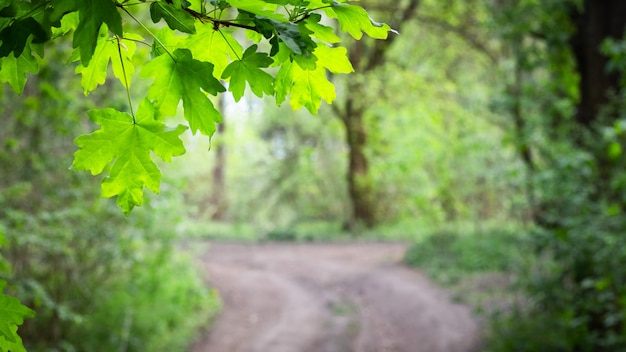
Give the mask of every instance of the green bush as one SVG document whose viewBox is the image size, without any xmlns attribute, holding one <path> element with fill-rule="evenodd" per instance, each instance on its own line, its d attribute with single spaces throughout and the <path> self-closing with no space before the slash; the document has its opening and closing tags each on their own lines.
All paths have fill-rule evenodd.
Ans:
<svg viewBox="0 0 626 352">
<path fill-rule="evenodd" d="M 97 201 L 93 205 L 83 200 L 77 200 L 56 211 L 26 212 L 5 209 L 2 222 L 7 225 L 10 245 L 6 256 L 14 268 L 11 282 L 17 296 L 37 312 L 36 318 L 27 320 L 20 331 L 29 351 L 61 350 L 66 351 L 108 351 L 115 350 L 138 351 L 183 350 L 190 344 L 199 328 L 208 324 L 219 309 L 219 297 L 202 282 L 191 260 L 174 249 L 173 226 L 166 226 L 171 219 L 151 205 L 136 214 L 132 221 L 125 219 L 113 205 Z"/>
<path fill-rule="evenodd" d="M 194 271 L 189 260 L 166 248 L 154 249 L 147 246 L 147 256 L 137 263 L 129 271 L 116 276 L 99 289 L 93 299 L 93 304 L 85 315 L 82 324 L 74 326 L 71 332 L 71 340 L 76 341 L 74 347 L 79 351 L 106 351 L 115 350 L 138 351 L 184 351 L 194 339 L 199 327 L 206 326 L 220 307 L 219 298 L 215 291 L 207 290 Z"/>
<path fill-rule="evenodd" d="M 490 351 L 502 352 L 509 351 L 587 351 L 591 352 L 626 351 L 626 251 L 626 184 L 623 171 L 626 164 L 626 155 L 616 151 L 610 152 L 614 143 L 624 143 L 626 134 L 620 122 L 603 127 L 599 122 L 595 130 L 608 132 L 603 137 L 595 132 L 580 131 L 585 148 L 554 150 L 557 156 L 552 167 L 539 173 L 537 179 L 541 207 L 537 219 L 541 226 L 531 236 L 534 249 L 533 256 L 539 258 L 521 281 L 528 301 L 519 310 L 494 322 L 494 333 L 491 340 Z M 528 341 L 534 334 L 536 343 Z"/>
<path fill-rule="evenodd" d="M 425 269 L 435 279 L 443 283 L 451 283 L 470 273 L 499 272 L 509 272 L 518 270 L 524 263 L 526 250 L 528 246 L 527 234 L 523 230 L 505 229 L 495 229 L 482 232 L 472 232 L 462 233 L 458 231 L 446 231 L 436 232 L 413 244 L 405 254 L 404 260 L 408 265 Z"/>
<path fill-rule="evenodd" d="M 544 230 L 537 233 L 534 238 L 543 256 L 522 281 L 528 298 L 524 305 L 507 316 L 494 319 L 494 330 L 489 350 L 497 352 L 522 351 L 626 351 L 626 272 L 623 267 L 626 262 L 626 237 L 622 232 L 626 225 L 623 216 L 604 217 L 580 216 L 579 221 L 570 228 L 561 228 L 550 231 Z"/>
</svg>

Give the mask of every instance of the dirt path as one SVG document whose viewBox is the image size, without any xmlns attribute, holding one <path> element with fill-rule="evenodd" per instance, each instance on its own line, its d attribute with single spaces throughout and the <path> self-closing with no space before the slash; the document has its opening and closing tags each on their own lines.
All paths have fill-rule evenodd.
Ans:
<svg viewBox="0 0 626 352">
<path fill-rule="evenodd" d="M 469 308 L 451 302 L 447 294 L 428 281 L 421 273 L 405 268 L 398 264 L 406 248 L 403 244 L 275 244 L 257 245 L 213 244 L 202 260 L 213 286 L 219 289 L 224 301 L 223 311 L 208 336 L 196 345 L 193 352 L 473 352 L 477 345 L 478 325 L 471 317 Z"/>
</svg>

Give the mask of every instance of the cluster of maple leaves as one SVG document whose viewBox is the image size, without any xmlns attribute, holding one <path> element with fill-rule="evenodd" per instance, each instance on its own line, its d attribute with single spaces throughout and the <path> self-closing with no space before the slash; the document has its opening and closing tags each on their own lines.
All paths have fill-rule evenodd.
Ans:
<svg viewBox="0 0 626 352">
<path fill-rule="evenodd" d="M 316 114 L 323 100 L 330 104 L 335 98 L 334 86 L 328 79 L 328 73 L 349 73 L 353 70 L 333 23 L 338 23 L 340 30 L 359 40 L 365 33 L 373 38 L 385 39 L 390 27 L 372 21 L 365 10 L 344 0 L 33 0 L 0 0 L 0 81 L 7 83 L 20 95 L 23 91 L 29 74 L 36 74 L 45 55 L 45 43 L 70 38 L 74 49 L 68 61 L 75 63 L 75 72 L 80 75 L 83 92 L 87 94 L 106 83 L 109 69 L 128 93 L 128 107 L 125 112 L 107 108 L 89 111 L 89 118 L 101 127 L 95 131 L 77 138 L 74 143 L 80 148 L 74 155 L 73 170 L 89 170 L 93 174 L 106 173 L 102 183 L 102 196 L 107 197 L 117 196 L 117 204 L 128 215 L 134 207 L 142 204 L 144 188 L 158 193 L 161 173 L 153 159 L 153 154 L 167 161 L 186 152 L 180 136 L 186 129 L 211 137 L 222 117 L 210 97 L 229 91 L 236 102 L 243 98 L 247 87 L 256 97 L 273 96 L 279 105 L 288 100 L 294 110 L 303 107 Z M 24 350 L 15 331 L 29 310 L 0 294 L 0 350 Z M 130 94 L 135 79 L 151 79 L 151 84 L 136 108 Z M 176 115 L 181 102 L 186 125 L 166 126 L 167 118 Z M 140 47 L 150 51 L 150 55 L 136 55 Z"/>
<path fill-rule="evenodd" d="M 294 110 L 303 107 L 316 114 L 323 100 L 330 104 L 335 98 L 335 90 L 326 73 L 348 73 L 353 71 L 344 48 L 337 45 L 341 40 L 332 26 L 322 22 L 322 14 L 337 20 L 341 30 L 360 40 L 364 32 L 375 38 L 385 38 L 389 30 L 388 26 L 373 22 L 363 8 L 342 1 L 324 0 L 191 0 L 126 0 L 122 1 L 102 0 L 42 0 L 36 1 L 0 0 L 0 80 L 9 83 L 18 94 L 23 91 L 28 73 L 36 73 L 44 53 L 43 43 L 57 38 L 71 37 L 74 50 L 70 61 L 77 62 L 76 73 L 80 74 L 85 95 L 107 82 L 108 67 L 126 90 L 130 90 L 135 76 L 135 66 L 142 66 L 138 78 L 153 79 L 145 98 L 135 110 L 129 97 L 128 113 L 107 109 L 90 111 L 89 117 L 101 126 L 99 130 L 76 139 L 78 149 L 72 167 L 77 170 L 89 170 L 93 175 L 109 171 L 102 184 L 103 197 L 117 196 L 117 203 L 126 214 L 142 203 L 144 187 L 158 193 L 161 174 L 152 157 L 153 152 L 167 162 L 172 156 L 184 155 L 185 149 L 179 137 L 188 127 L 192 132 L 212 136 L 221 117 L 210 97 L 226 91 L 226 85 L 237 102 L 243 97 L 247 86 L 255 96 L 273 96 L 279 105 L 288 99 Z M 181 100 L 187 125 L 167 128 L 164 119 L 175 115 Z M 151 52 L 152 59 L 147 62 L 136 62 L 137 44 L 144 44 Z M 152 31 L 141 19 L 147 10 L 153 23 L 166 22 L 164 28 Z M 246 32 L 245 40 L 237 40 L 235 35 L 240 32 Z"/>
</svg>

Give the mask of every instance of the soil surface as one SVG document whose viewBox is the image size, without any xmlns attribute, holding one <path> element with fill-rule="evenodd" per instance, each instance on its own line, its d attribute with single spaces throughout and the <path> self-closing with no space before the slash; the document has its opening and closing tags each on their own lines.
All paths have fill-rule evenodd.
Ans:
<svg viewBox="0 0 626 352">
<path fill-rule="evenodd" d="M 469 307 L 453 303 L 446 292 L 433 284 L 421 272 L 405 268 L 399 263 L 406 248 L 404 244 L 373 243 L 369 244 L 271 244 L 253 245 L 231 244 L 211 244 L 210 249 L 201 258 L 211 284 L 219 290 L 223 300 L 223 309 L 208 335 L 195 345 L 193 352 L 468 352 L 477 350 L 479 327 Z"/>
</svg>

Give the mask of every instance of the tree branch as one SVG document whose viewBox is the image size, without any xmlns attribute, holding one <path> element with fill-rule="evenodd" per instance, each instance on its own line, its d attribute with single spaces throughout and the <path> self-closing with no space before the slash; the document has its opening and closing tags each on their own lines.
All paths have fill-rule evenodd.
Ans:
<svg viewBox="0 0 626 352">
<path fill-rule="evenodd" d="M 382 65 L 386 62 L 386 53 L 388 49 L 395 41 L 398 37 L 397 35 L 393 35 L 384 40 L 375 42 L 372 50 L 369 56 L 369 59 L 363 69 L 364 72 L 370 71 Z M 397 9 L 392 17 L 392 21 L 388 24 L 395 30 L 400 31 L 409 20 L 416 16 L 416 13 L 420 0 L 411 0 L 406 7 Z"/>
<path fill-rule="evenodd" d="M 482 53 L 489 58 L 492 63 L 496 63 L 498 60 L 496 55 L 490 50 L 479 40 L 474 36 L 470 35 L 466 29 L 466 28 L 454 26 L 447 22 L 441 19 L 432 16 L 424 15 L 416 15 L 416 19 L 422 22 L 431 24 L 441 28 L 444 30 L 455 34 L 465 41 L 471 46 L 475 49 Z"/>
</svg>

